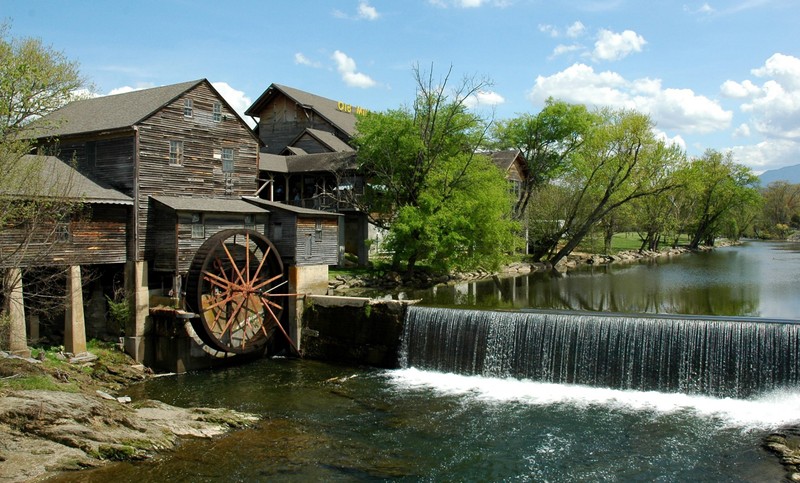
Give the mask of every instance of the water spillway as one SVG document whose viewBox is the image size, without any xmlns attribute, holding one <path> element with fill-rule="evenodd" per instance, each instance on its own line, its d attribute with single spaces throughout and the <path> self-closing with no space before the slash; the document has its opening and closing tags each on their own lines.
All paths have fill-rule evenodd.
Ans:
<svg viewBox="0 0 800 483">
<path fill-rule="evenodd" d="M 492 377 L 509 377 L 564 384 L 577 384 L 630 390 L 672 392 L 741 398 L 777 389 L 800 386 L 800 325 L 792 321 L 732 318 L 532 311 L 520 312 L 480 311 L 417 307 L 410 307 L 406 316 L 400 356 L 400 367 Z"/>
</svg>

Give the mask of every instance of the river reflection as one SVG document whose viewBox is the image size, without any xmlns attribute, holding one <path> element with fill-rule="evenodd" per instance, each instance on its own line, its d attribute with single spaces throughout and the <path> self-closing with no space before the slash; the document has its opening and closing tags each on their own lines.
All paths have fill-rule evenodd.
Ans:
<svg viewBox="0 0 800 483">
<path fill-rule="evenodd" d="M 525 308 L 596 311 L 756 317 L 797 319 L 800 312 L 800 298 L 796 295 L 800 279 L 800 243 L 747 242 L 739 246 L 721 248 L 708 252 L 695 253 L 628 264 L 619 264 L 575 270 L 561 275 L 539 272 L 521 276 L 486 280 L 402 293 L 399 297 L 422 300 L 422 304 L 436 306 L 466 306 L 480 308 L 521 309 Z"/>
</svg>

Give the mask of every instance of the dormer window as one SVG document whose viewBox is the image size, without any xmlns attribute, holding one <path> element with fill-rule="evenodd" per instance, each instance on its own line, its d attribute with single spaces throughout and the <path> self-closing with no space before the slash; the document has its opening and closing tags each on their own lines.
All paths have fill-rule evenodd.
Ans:
<svg viewBox="0 0 800 483">
<path fill-rule="evenodd" d="M 193 103 L 192 99 L 184 99 L 184 117 L 191 118 L 193 115 Z"/>
</svg>

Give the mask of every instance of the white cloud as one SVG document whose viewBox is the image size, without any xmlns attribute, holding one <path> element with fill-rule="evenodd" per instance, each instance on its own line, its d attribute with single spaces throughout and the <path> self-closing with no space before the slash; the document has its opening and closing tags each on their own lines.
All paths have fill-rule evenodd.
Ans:
<svg viewBox="0 0 800 483">
<path fill-rule="evenodd" d="M 686 151 L 687 146 L 685 141 L 681 135 L 676 135 L 672 137 L 668 136 L 668 134 L 660 130 L 656 129 L 655 132 L 656 138 L 662 141 L 669 146 L 678 146 L 681 150 Z"/>
<path fill-rule="evenodd" d="M 593 60 L 604 60 L 608 61 L 619 60 L 634 52 L 641 52 L 642 48 L 647 42 L 642 36 L 631 30 L 626 30 L 621 33 L 616 33 L 602 28 L 598 36 L 592 56 Z"/>
<path fill-rule="evenodd" d="M 582 22 L 577 21 L 567 28 L 566 33 L 567 37 L 574 38 L 580 37 L 585 32 L 586 28 Z"/>
<path fill-rule="evenodd" d="M 554 38 L 556 38 L 560 36 L 560 34 L 558 30 L 555 26 L 547 24 L 540 24 L 538 27 L 541 32 L 545 33 Z"/>
<path fill-rule="evenodd" d="M 299 52 L 294 54 L 294 60 L 295 64 L 299 65 L 303 65 L 317 68 L 321 67 L 321 64 L 308 58 L 302 53 Z"/>
<path fill-rule="evenodd" d="M 428 0 L 428 3 L 437 7 L 446 8 L 452 6 L 458 8 L 477 8 L 486 5 L 497 7 L 506 7 L 511 4 L 511 0 Z"/>
<path fill-rule="evenodd" d="M 707 133 L 722 130 L 729 126 L 733 117 L 732 112 L 724 110 L 717 102 L 695 93 L 689 89 L 662 88 L 660 80 L 647 78 L 630 81 L 611 71 L 597 72 L 590 66 L 581 63 L 577 63 L 564 70 L 547 77 L 539 76 L 528 95 L 529 99 L 537 104 L 541 104 L 549 97 L 593 107 L 608 106 L 617 109 L 633 109 L 650 115 L 659 129 L 678 130 L 684 133 Z"/>
<path fill-rule="evenodd" d="M 754 130 L 768 138 L 776 138 L 800 140 L 800 58 L 777 53 L 765 61 L 764 65 L 751 71 L 753 75 L 766 79 L 760 86 L 748 80 L 740 82 L 726 81 L 721 88 L 724 94 L 745 100 L 740 107 L 742 112 L 751 116 L 749 124 Z"/>
<path fill-rule="evenodd" d="M 685 4 L 683 8 L 685 12 L 692 14 L 711 14 L 715 12 L 715 10 L 712 6 L 707 3 L 705 3 L 700 6 L 695 8 L 686 5 Z"/>
<path fill-rule="evenodd" d="M 569 53 L 578 51 L 583 50 L 583 46 L 576 44 L 568 45 L 560 44 L 554 48 L 553 52 L 550 57 L 552 58 Z"/>
<path fill-rule="evenodd" d="M 216 89 L 229 105 L 247 122 L 250 127 L 254 127 L 255 123 L 251 118 L 245 117 L 244 113 L 252 104 L 252 100 L 242 91 L 235 89 L 225 82 L 212 82 L 213 87 Z"/>
<path fill-rule="evenodd" d="M 464 104 L 470 109 L 482 106 L 494 106 L 505 103 L 504 97 L 497 93 L 492 91 L 478 91 L 478 92 L 468 97 L 464 100 Z"/>
<path fill-rule="evenodd" d="M 358 10 L 358 17 L 362 19 L 371 20 L 375 20 L 379 18 L 379 14 L 376 9 L 367 2 L 363 1 L 359 3 Z"/>
<path fill-rule="evenodd" d="M 739 99 L 750 97 L 758 93 L 760 88 L 747 79 L 741 83 L 730 80 L 726 80 L 721 87 L 721 92 L 724 96 L 732 98 Z"/>
<path fill-rule="evenodd" d="M 569 38 L 577 38 L 585 34 L 586 28 L 582 22 L 577 21 L 567 27 L 566 28 L 563 34 L 557 27 L 547 24 L 541 24 L 537 27 L 540 31 L 554 38 L 565 36 Z"/>
<path fill-rule="evenodd" d="M 337 69 L 345 83 L 349 86 L 354 87 L 366 88 L 373 87 L 376 83 L 375 81 L 365 74 L 357 72 L 356 64 L 354 60 L 341 51 L 336 50 L 332 56 L 337 65 Z"/>
<path fill-rule="evenodd" d="M 744 137 L 749 137 L 751 134 L 751 130 L 749 125 L 745 123 L 741 123 L 739 127 L 735 129 L 733 133 L 733 137 L 737 138 Z"/>
<path fill-rule="evenodd" d="M 764 171 L 797 164 L 798 160 L 797 154 L 800 150 L 800 145 L 796 142 L 788 140 L 772 139 L 774 140 L 766 140 L 756 144 L 735 146 L 731 150 L 736 161 L 749 167 L 759 174 Z"/>
</svg>

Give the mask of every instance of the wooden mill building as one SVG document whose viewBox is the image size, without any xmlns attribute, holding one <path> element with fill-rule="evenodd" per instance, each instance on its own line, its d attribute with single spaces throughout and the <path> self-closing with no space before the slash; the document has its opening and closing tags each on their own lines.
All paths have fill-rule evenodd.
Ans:
<svg viewBox="0 0 800 483">
<path fill-rule="evenodd" d="M 125 264 L 127 292 L 134 309 L 134 319 L 126 332 L 126 349 L 140 360 L 144 358 L 143 340 L 150 329 L 149 310 L 153 297 L 180 297 L 185 287 L 187 271 L 193 256 L 204 241 L 225 230 L 250 230 L 269 236 L 271 210 L 253 199 L 259 188 L 259 164 L 262 141 L 207 80 L 200 80 L 72 102 L 35 123 L 28 132 L 50 164 L 59 163 L 59 168 L 72 165 L 87 188 L 80 195 L 108 190 L 104 199 L 93 204 L 106 203 L 94 214 L 110 221 L 93 232 L 92 241 L 99 249 L 83 251 L 66 261 L 71 264 L 111 262 Z M 277 210 L 287 238 L 301 226 L 312 226 L 312 235 L 321 241 L 310 251 L 296 250 L 284 259 L 285 264 L 300 267 L 333 264 L 338 258 L 338 217 L 328 212 L 306 209 L 287 218 L 283 210 Z M 75 243 L 82 239 L 77 231 L 71 236 Z M 304 288 L 295 276 L 295 291 Z M 22 268 L 39 262 L 24 262 Z"/>
</svg>

